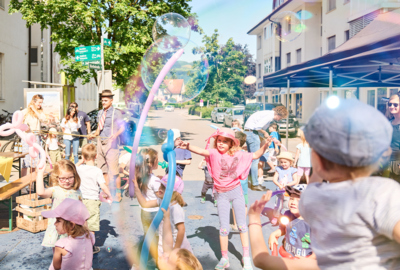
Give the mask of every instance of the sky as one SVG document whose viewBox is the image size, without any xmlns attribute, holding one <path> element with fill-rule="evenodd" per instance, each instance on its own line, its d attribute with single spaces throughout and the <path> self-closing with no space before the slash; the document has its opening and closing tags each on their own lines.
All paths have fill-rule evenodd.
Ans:
<svg viewBox="0 0 400 270">
<path fill-rule="evenodd" d="M 198 15 L 199 24 L 203 29 L 205 34 L 209 36 L 214 32 L 214 29 L 218 29 L 220 34 L 219 41 L 220 44 L 225 44 L 228 39 L 232 37 L 235 43 L 247 44 L 254 59 L 256 54 L 256 36 L 247 34 L 247 32 L 273 11 L 272 10 L 272 0 L 193 0 L 189 3 L 192 7 L 192 11 Z M 191 32 L 191 39 L 200 46 L 202 38 L 199 34 Z"/>
</svg>

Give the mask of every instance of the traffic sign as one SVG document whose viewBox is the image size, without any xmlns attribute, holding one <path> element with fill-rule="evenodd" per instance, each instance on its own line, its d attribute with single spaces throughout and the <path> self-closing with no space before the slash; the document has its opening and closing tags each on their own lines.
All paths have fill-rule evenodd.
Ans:
<svg viewBox="0 0 400 270">
<path fill-rule="evenodd" d="M 202 99 L 200 101 L 200 107 L 203 107 L 204 105 L 204 103 Z"/>
<path fill-rule="evenodd" d="M 85 54 L 96 53 L 98 52 L 99 54 L 101 50 L 100 45 L 96 45 L 92 46 L 76 47 L 75 48 L 75 55 L 80 55 Z"/>
<path fill-rule="evenodd" d="M 82 61 L 82 65 L 85 66 L 87 66 L 92 63 L 93 64 L 101 65 L 101 60 L 93 60 L 91 61 Z"/>
<path fill-rule="evenodd" d="M 89 63 L 89 69 L 92 69 L 101 70 L 102 68 L 101 64 L 97 64 Z"/>
<path fill-rule="evenodd" d="M 75 56 L 75 60 L 78 61 L 89 61 L 94 60 L 101 59 L 101 54 L 100 52 L 98 53 L 93 53 L 78 55 Z"/>
<path fill-rule="evenodd" d="M 110 48 L 112 44 L 111 39 L 109 39 L 103 38 L 103 42 L 105 46 L 110 46 Z"/>
</svg>

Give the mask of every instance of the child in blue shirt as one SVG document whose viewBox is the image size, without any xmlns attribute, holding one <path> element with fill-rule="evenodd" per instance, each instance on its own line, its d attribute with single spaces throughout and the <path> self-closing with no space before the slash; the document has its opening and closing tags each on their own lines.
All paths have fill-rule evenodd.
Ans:
<svg viewBox="0 0 400 270">
<path fill-rule="evenodd" d="M 260 159 L 258 169 L 258 181 L 259 183 L 263 183 L 263 169 L 266 161 L 270 168 L 271 169 L 267 172 L 272 174 L 275 170 L 276 156 L 279 151 L 278 145 L 277 145 L 272 141 L 268 149 Z M 272 139 L 276 139 L 276 141 L 279 141 L 280 139 L 277 129 L 278 127 L 276 123 L 271 123 L 268 129 L 269 132 Z"/>
<path fill-rule="evenodd" d="M 176 155 L 176 172 L 183 180 L 183 172 L 186 166 L 191 164 L 192 156 L 191 157 L 191 152 L 185 149 L 178 148 L 176 147 L 182 143 L 180 130 L 176 129 L 171 129 L 174 133 L 174 144 L 175 148 L 174 151 Z M 166 169 L 166 174 L 168 174 L 168 166 Z M 165 144 L 167 141 L 166 139 Z"/>
</svg>

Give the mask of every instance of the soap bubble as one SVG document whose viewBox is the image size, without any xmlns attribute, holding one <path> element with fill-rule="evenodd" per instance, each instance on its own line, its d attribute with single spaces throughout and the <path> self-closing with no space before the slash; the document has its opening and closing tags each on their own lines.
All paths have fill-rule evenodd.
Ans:
<svg viewBox="0 0 400 270">
<path fill-rule="evenodd" d="M 294 40 L 299 37 L 305 28 L 305 26 L 295 13 L 290 11 L 284 11 L 279 13 L 270 20 L 274 21 L 276 38 L 283 42 L 289 42 Z"/>
<path fill-rule="evenodd" d="M 300 20 L 307 20 L 313 17 L 313 14 L 310 12 L 306 10 L 301 10 L 301 12 L 296 13 L 296 17 Z"/>
<path fill-rule="evenodd" d="M 105 248 L 108 250 L 106 251 L 110 253 L 112 250 L 112 248 L 110 247 Z"/>
<path fill-rule="evenodd" d="M 187 44 L 190 39 L 191 31 L 191 27 L 187 20 L 183 16 L 179 14 L 173 13 L 168 13 L 161 16 L 157 17 L 152 29 L 153 41 L 163 40 L 163 42 L 179 44 L 179 46 L 168 47 L 171 51 L 177 48 L 177 47 L 182 48 Z"/>
<path fill-rule="evenodd" d="M 184 52 L 172 67 L 163 80 L 158 90 L 155 94 L 154 100 L 160 100 L 163 104 L 170 103 L 180 103 L 188 101 L 199 95 L 206 85 L 208 78 L 208 63 L 207 58 L 200 47 L 190 40 L 184 48 Z M 162 69 L 175 52 L 165 49 L 165 39 L 161 39 L 152 44 L 142 59 L 141 72 L 143 82 L 147 89 L 151 90 L 152 87 Z"/>
<path fill-rule="evenodd" d="M 158 137 L 162 140 L 164 141 L 167 137 L 167 130 L 165 129 L 160 129 L 158 132 Z"/>
<path fill-rule="evenodd" d="M 255 83 L 257 79 L 256 78 L 255 76 L 250 75 L 248 76 L 244 79 L 244 83 L 248 85 Z"/>
</svg>

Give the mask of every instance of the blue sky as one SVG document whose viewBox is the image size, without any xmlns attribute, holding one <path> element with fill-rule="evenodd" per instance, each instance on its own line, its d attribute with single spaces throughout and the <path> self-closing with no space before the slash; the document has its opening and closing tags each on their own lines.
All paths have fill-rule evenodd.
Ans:
<svg viewBox="0 0 400 270">
<path fill-rule="evenodd" d="M 193 0 L 189 3 L 192 7 L 192 11 L 197 13 L 200 25 L 203 29 L 206 35 L 211 35 L 214 31 L 214 29 L 218 29 L 220 34 L 219 43 L 224 44 L 228 39 L 232 37 L 235 43 L 248 44 L 251 53 L 255 59 L 256 47 L 256 36 L 251 36 L 246 34 L 249 30 L 269 14 L 272 9 L 272 0 Z M 201 36 L 192 32 L 191 39 L 192 40 L 199 45 L 201 44 Z"/>
</svg>

